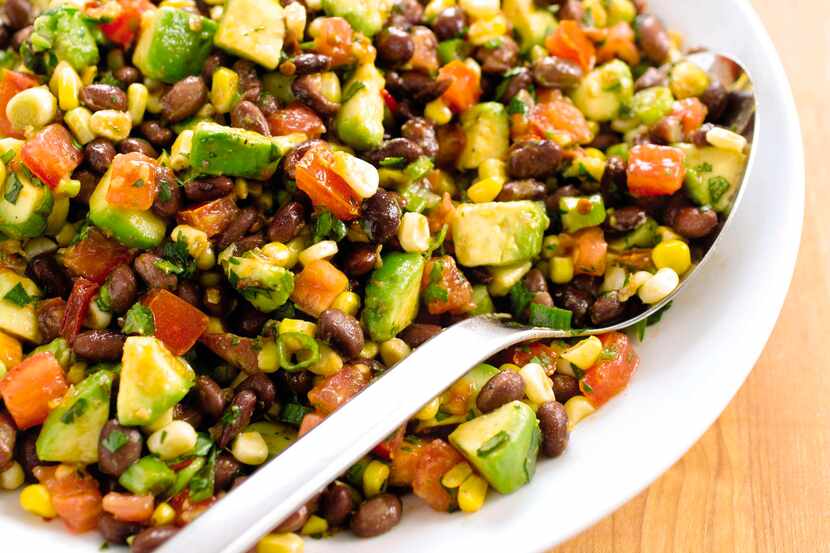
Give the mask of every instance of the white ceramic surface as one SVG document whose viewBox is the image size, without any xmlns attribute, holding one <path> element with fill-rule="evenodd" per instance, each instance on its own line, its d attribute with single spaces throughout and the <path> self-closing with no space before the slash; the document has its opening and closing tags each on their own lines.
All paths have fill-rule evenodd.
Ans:
<svg viewBox="0 0 830 553">
<path fill-rule="evenodd" d="M 507 498 L 492 494 L 483 510 L 474 515 L 433 513 L 417 500 L 407 500 L 403 522 L 393 532 L 368 541 L 342 536 L 331 540 L 307 541 L 307 553 L 466 552 L 539 552 L 576 534 L 623 504 L 664 472 L 697 440 L 723 410 L 753 367 L 776 321 L 791 278 L 801 233 L 804 195 L 804 164 L 800 130 L 791 90 L 777 54 L 758 17 L 746 0 L 651 0 L 653 8 L 671 27 L 684 32 L 688 44 L 701 44 L 741 59 L 753 77 L 759 101 L 757 163 L 737 217 L 716 255 L 676 301 L 659 326 L 649 328 L 645 344 L 640 347 L 641 367 L 627 390 L 577 427 L 566 453 L 556 460 L 540 462 L 533 482 Z M 59 522 L 45 523 L 19 511 L 16 494 L 0 495 L 0 549 L 4 552 L 95 553 L 102 541 L 95 535 L 76 537 L 67 534 Z"/>
</svg>

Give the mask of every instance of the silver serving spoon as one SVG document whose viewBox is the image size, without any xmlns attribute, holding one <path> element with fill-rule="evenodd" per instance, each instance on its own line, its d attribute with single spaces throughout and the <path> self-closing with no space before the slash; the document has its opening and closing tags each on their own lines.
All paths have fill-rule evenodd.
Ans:
<svg viewBox="0 0 830 553">
<path fill-rule="evenodd" d="M 299 508 L 407 420 L 426 403 L 466 373 L 469 368 L 511 345 L 532 340 L 566 338 L 599 334 L 626 328 L 643 321 L 669 303 L 691 277 L 709 259 L 743 195 L 743 189 L 753 164 L 754 155 L 750 154 L 743 180 L 733 201 L 732 210 L 704 258 L 686 274 L 678 287 L 667 297 L 635 317 L 605 328 L 566 331 L 506 324 L 507 315 L 479 316 L 462 321 L 446 329 L 415 350 L 406 358 L 258 471 L 158 549 L 156 553 L 245 553 L 264 535 Z M 745 71 L 735 62 L 725 57 L 703 52 L 688 57 L 699 65 L 716 73 L 727 83 Z M 732 107 L 739 132 L 757 133 L 758 121 L 753 121 L 754 101 Z"/>
</svg>

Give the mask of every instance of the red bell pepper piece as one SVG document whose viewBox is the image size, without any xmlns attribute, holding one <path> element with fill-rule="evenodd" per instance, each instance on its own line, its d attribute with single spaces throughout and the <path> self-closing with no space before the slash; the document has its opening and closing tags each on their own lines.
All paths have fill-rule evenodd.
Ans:
<svg viewBox="0 0 830 553">
<path fill-rule="evenodd" d="M 630 151 L 627 169 L 627 183 L 629 192 L 636 197 L 671 195 L 682 187 L 686 171 L 684 163 L 685 155 L 683 151 L 674 147 L 645 144 L 636 146 Z"/>
<path fill-rule="evenodd" d="M 83 159 L 83 153 L 73 142 L 72 136 L 64 126 L 59 124 L 52 124 L 41 130 L 25 143 L 21 151 L 21 158 L 26 167 L 36 176 L 51 188 L 56 188 L 61 180 L 70 176 Z"/>
<path fill-rule="evenodd" d="M 603 345 L 603 349 L 599 359 L 593 366 L 588 369 L 580 382 L 581 391 L 593 406 L 598 407 L 602 405 L 627 386 L 639 362 L 639 357 L 625 334 L 618 332 L 610 332 L 599 337 Z"/>
<path fill-rule="evenodd" d="M 147 294 L 142 302 L 152 311 L 155 328 L 155 336 L 163 342 L 174 355 L 182 355 L 190 350 L 207 328 L 208 324 L 208 316 L 198 309 L 176 295 L 164 289 L 156 289 Z"/>
<path fill-rule="evenodd" d="M 111 41 L 125 48 L 129 48 L 136 36 L 140 28 L 141 18 L 144 12 L 153 8 L 153 4 L 146 0 L 117 0 L 121 8 L 120 12 L 111 22 L 102 24 L 100 27 L 104 35 Z"/>
<path fill-rule="evenodd" d="M 88 312 L 90 303 L 92 299 L 98 291 L 100 286 L 96 283 L 81 277 L 76 279 L 69 297 L 67 303 L 61 327 L 61 336 L 71 344 L 74 340 L 80 330 Z"/>
<path fill-rule="evenodd" d="M 530 133 L 540 139 L 549 139 L 552 133 L 567 133 L 570 137 L 571 141 L 577 144 L 583 144 L 589 142 L 593 139 L 593 135 L 583 114 L 574 104 L 557 93 L 552 95 L 545 101 L 538 104 L 532 108 L 528 116 Z"/>
<path fill-rule="evenodd" d="M 298 437 L 301 437 L 317 426 L 325 420 L 325 416 L 319 413 L 315 412 L 305 414 L 303 418 L 300 425 L 298 432 Z"/>
<path fill-rule="evenodd" d="M 153 514 L 154 498 L 152 495 L 137 495 L 111 492 L 106 494 L 103 498 L 102 504 L 103 510 L 111 514 L 118 520 L 126 522 L 144 522 L 149 520 Z"/>
<path fill-rule="evenodd" d="M 131 152 L 127 154 L 120 154 L 114 157 L 111 169 L 110 184 L 106 197 L 108 203 L 121 208 L 139 210 L 147 210 L 151 208 L 155 199 L 157 191 L 157 180 L 159 164 L 156 160 L 138 152 Z"/>
<path fill-rule="evenodd" d="M 385 88 L 381 90 L 381 95 L 387 108 L 388 108 L 391 113 L 396 113 L 398 109 L 398 102 Z"/>
<path fill-rule="evenodd" d="M 511 349 L 510 362 L 520 367 L 522 367 L 532 361 L 541 365 L 547 374 L 551 374 L 555 371 L 555 366 L 558 355 L 553 349 L 541 343 L 536 342 L 531 344 L 524 344 L 515 346 Z"/>
<path fill-rule="evenodd" d="M 577 274 L 585 274 L 595 276 L 600 276 L 604 275 L 607 262 L 607 245 L 602 229 L 598 227 L 590 227 L 581 230 L 574 234 L 574 245 L 573 249 L 574 271 Z"/>
<path fill-rule="evenodd" d="M 267 117 L 272 136 L 281 136 L 294 133 L 304 133 L 310 138 L 317 138 L 326 131 L 326 127 L 320 117 L 305 105 L 295 102 L 282 109 L 280 109 Z"/>
<path fill-rule="evenodd" d="M 333 152 L 327 144 L 312 147 L 301 159 L 296 166 L 296 179 L 297 187 L 308 195 L 315 206 L 322 206 L 328 209 L 338 218 L 345 221 L 352 220 L 358 217 L 360 212 L 360 203 L 345 180 L 331 168 L 333 161 Z"/>
<path fill-rule="evenodd" d="M 7 137 L 23 138 L 23 132 L 13 128 L 6 114 L 6 107 L 11 98 L 19 92 L 23 90 L 37 86 L 39 83 L 33 76 L 5 69 L 0 69 L 0 136 Z"/>
<path fill-rule="evenodd" d="M 62 368 L 51 352 L 43 352 L 31 356 L 12 368 L 0 382 L 0 394 L 18 429 L 23 430 L 43 423 L 48 416 L 51 402 L 62 397 L 68 391 L 68 385 Z"/>
<path fill-rule="evenodd" d="M 129 250 L 115 241 L 107 237 L 96 228 L 90 228 L 85 238 L 67 248 L 63 258 L 64 264 L 74 276 L 81 276 L 99 284 L 104 282 L 107 277 L 117 266 L 130 260 L 131 255 Z"/>
<path fill-rule="evenodd" d="M 674 105 L 672 115 L 680 120 L 684 134 L 687 136 L 702 126 L 706 118 L 709 109 L 697 98 L 693 97 L 677 101 Z"/>
<path fill-rule="evenodd" d="M 421 290 L 429 313 L 435 315 L 444 313 L 459 314 L 465 313 L 473 307 L 472 300 L 473 289 L 470 283 L 458 268 L 453 257 L 449 256 L 430 259 L 427 263 L 422 277 Z"/>
<path fill-rule="evenodd" d="M 405 435 L 406 425 L 402 425 L 390 436 L 375 446 L 372 450 L 374 454 L 387 460 L 388 461 L 392 460 L 393 452 L 399 448 L 404 439 Z"/>
<path fill-rule="evenodd" d="M 203 231 L 210 237 L 214 236 L 224 231 L 237 216 L 239 211 L 231 195 L 203 203 L 188 209 L 180 211 L 177 216 L 177 220 L 181 223 L 191 225 L 198 229 Z"/>
</svg>

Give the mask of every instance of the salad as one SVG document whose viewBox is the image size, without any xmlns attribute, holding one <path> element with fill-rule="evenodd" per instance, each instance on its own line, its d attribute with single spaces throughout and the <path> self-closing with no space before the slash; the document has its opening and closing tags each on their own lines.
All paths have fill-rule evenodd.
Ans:
<svg viewBox="0 0 830 553">
<path fill-rule="evenodd" d="M 98 531 L 107 544 L 128 544 L 135 553 L 150 552 L 441 329 L 465 317 L 507 311 L 519 322 L 562 329 L 607 327 L 665 299 L 710 246 L 730 208 L 747 162 L 751 98 L 734 67 L 709 73 L 688 59 L 681 42 L 638 0 L 295 0 L 5 0 L 0 33 L 0 488 L 18 493 L 21 508 L 42 519 L 59 519 L 73 533 Z M 475 512 L 491 490 L 507 495 L 531 481 L 538 458 L 561 455 L 576 424 L 625 388 L 639 362 L 633 343 L 659 315 L 639 324 L 634 332 L 516 346 L 475 367 L 258 544 L 258 553 L 302 552 L 304 536 L 321 537 L 347 530 L 368 538 L 391 530 L 402 519 L 401 495 L 411 492 L 435 510 Z"/>
</svg>

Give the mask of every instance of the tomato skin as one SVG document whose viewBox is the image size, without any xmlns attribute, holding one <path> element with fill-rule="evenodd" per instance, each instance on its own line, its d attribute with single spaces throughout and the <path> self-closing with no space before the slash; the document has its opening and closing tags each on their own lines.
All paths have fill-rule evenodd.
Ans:
<svg viewBox="0 0 830 553">
<path fill-rule="evenodd" d="M 315 206 L 322 206 L 328 209 L 338 218 L 344 221 L 349 221 L 358 217 L 360 212 L 360 202 L 344 179 L 331 168 L 333 160 L 333 152 L 328 144 L 321 144 L 309 149 L 297 164 L 295 174 L 297 187 L 308 195 Z"/>
<path fill-rule="evenodd" d="M 353 35 L 353 30 L 347 21 L 340 17 L 326 17 L 317 19 L 315 25 L 319 25 L 318 30 L 318 34 L 314 41 L 314 51 L 320 54 L 326 55 L 332 58 L 332 66 L 337 66 L 350 62 L 353 57 L 352 51 Z"/>
<path fill-rule="evenodd" d="M 210 238 L 224 231 L 237 216 L 239 211 L 233 199 L 232 194 L 224 197 L 206 202 L 185 210 L 181 210 L 177 215 L 178 222 L 191 225 L 205 232 Z"/>
<path fill-rule="evenodd" d="M 524 344 L 516 346 L 512 349 L 511 362 L 517 366 L 522 367 L 533 360 L 541 365 L 547 374 L 551 374 L 555 371 L 555 367 L 558 356 L 554 350 L 541 343 L 538 342 L 530 344 Z"/>
<path fill-rule="evenodd" d="M 92 299 L 99 289 L 100 285 L 84 278 L 76 279 L 66 305 L 64 316 L 61 327 L 61 336 L 72 344 L 79 331 L 88 312 L 90 303 Z"/>
<path fill-rule="evenodd" d="M 566 133 L 572 142 L 580 145 L 592 141 L 593 135 L 583 114 L 574 104 L 559 94 L 555 94 L 547 101 L 538 104 L 531 109 L 528 118 L 528 130 L 530 135 L 543 139 L 549 139 L 551 134 L 557 133 Z"/>
<path fill-rule="evenodd" d="M 414 494 L 425 500 L 430 507 L 437 511 L 448 512 L 452 504 L 452 497 L 441 484 L 441 479 L 448 470 L 463 460 L 462 455 L 442 439 L 435 439 L 424 446 L 419 453 L 417 465 L 412 486 Z"/>
<path fill-rule="evenodd" d="M 684 163 L 685 155 L 683 151 L 674 147 L 649 144 L 634 146 L 630 151 L 627 169 L 627 179 L 629 193 L 636 197 L 671 195 L 682 187 L 686 171 Z"/>
<path fill-rule="evenodd" d="M 307 393 L 309 401 L 322 415 L 328 415 L 347 402 L 369 384 L 369 376 L 362 371 L 359 365 L 351 364 L 345 366 L 339 371 L 323 380 Z"/>
<path fill-rule="evenodd" d="M 381 95 L 387 108 L 393 113 L 397 113 L 398 107 L 398 102 L 385 88 L 381 90 Z"/>
<path fill-rule="evenodd" d="M 606 265 L 607 243 L 604 238 L 604 234 L 601 228 L 597 227 L 590 227 L 581 230 L 573 235 L 574 241 L 573 254 L 575 274 L 585 274 L 595 276 L 604 276 Z"/>
<path fill-rule="evenodd" d="M 132 152 L 125 154 L 119 154 L 115 156 L 111 167 L 110 186 L 106 197 L 108 203 L 121 208 L 140 210 L 147 210 L 152 207 L 157 193 L 157 179 L 159 165 L 157 161 L 139 152 Z"/>
<path fill-rule="evenodd" d="M 406 425 L 402 425 L 390 436 L 375 446 L 372 451 L 376 455 L 388 461 L 392 459 L 393 452 L 398 448 L 403 441 L 406 429 Z"/>
<path fill-rule="evenodd" d="M 625 22 L 621 22 L 608 29 L 606 40 L 597 52 L 598 61 L 602 63 L 609 61 L 615 57 L 618 57 L 633 66 L 639 64 L 640 60 L 640 54 L 635 42 L 635 35 L 633 30 L 629 24 Z"/>
<path fill-rule="evenodd" d="M 328 261 L 323 259 L 314 261 L 305 267 L 295 278 L 294 289 L 290 297 L 299 309 L 306 313 L 317 317 L 330 306 L 336 297 L 348 288 L 348 277 Z"/>
<path fill-rule="evenodd" d="M 697 98 L 693 97 L 677 101 L 674 105 L 672 115 L 680 120 L 684 134 L 687 136 L 702 126 L 708 113 L 708 108 Z"/>
<path fill-rule="evenodd" d="M 439 69 L 439 79 L 448 79 L 452 82 L 442 96 L 443 101 L 454 111 L 458 113 L 463 112 L 477 102 L 481 94 L 481 92 L 478 74 L 466 64 L 459 60 L 454 60 Z"/>
<path fill-rule="evenodd" d="M 151 495 L 141 495 L 126 494 L 115 492 L 110 492 L 103 497 L 102 504 L 103 510 L 111 514 L 118 520 L 126 522 L 144 522 L 150 519 L 153 513 L 154 503 L 154 497 Z"/>
<path fill-rule="evenodd" d="M 140 28 L 142 13 L 154 7 L 148 0 L 117 0 L 121 7 L 121 12 L 111 22 L 102 24 L 100 26 L 102 32 L 109 40 L 125 48 L 129 48 L 136 36 Z"/>
<path fill-rule="evenodd" d="M 181 492 L 169 500 L 169 503 L 177 513 L 174 524 L 180 527 L 187 525 L 208 509 L 211 505 L 217 501 L 217 497 L 213 496 L 200 502 L 193 502 L 190 498 L 190 490 L 186 488 Z"/>
<path fill-rule="evenodd" d="M 23 138 L 23 132 L 18 130 L 14 129 L 6 114 L 6 107 L 11 98 L 19 92 L 23 90 L 37 86 L 39 83 L 35 78 L 29 75 L 4 68 L 0 70 L 0 136 L 18 138 Z"/>
<path fill-rule="evenodd" d="M 596 62 L 596 49 L 578 22 L 574 20 L 564 20 L 559 23 L 556 31 L 547 37 L 545 41 L 545 46 L 552 55 L 578 63 L 586 73 L 592 70 Z"/>
<path fill-rule="evenodd" d="M 639 358 L 628 337 L 620 332 L 612 332 L 600 336 L 603 346 L 603 353 L 595 364 L 586 371 L 585 375 L 580 381 L 580 390 L 594 407 L 599 407 L 625 388 L 628 384 L 639 363 Z"/>
<path fill-rule="evenodd" d="M 52 124 L 41 130 L 33 137 L 24 144 L 21 150 L 21 159 L 26 167 L 43 182 L 53 189 L 57 187 L 62 178 L 69 177 L 74 169 L 79 165 L 83 158 L 83 152 L 73 144 L 72 137 L 64 126 L 59 124 Z"/>
<path fill-rule="evenodd" d="M 62 368 L 51 352 L 42 352 L 29 357 L 12 368 L 0 382 L 0 394 L 18 429 L 23 430 L 43 423 L 48 416 L 51 402 L 62 397 L 68 391 L 68 385 Z"/>
<path fill-rule="evenodd" d="M 67 248 L 63 257 L 64 264 L 73 276 L 80 276 L 100 284 L 104 282 L 109 274 L 119 265 L 129 261 L 131 257 L 129 250 L 114 240 L 107 237 L 96 228 L 90 228 L 85 238 Z"/>
<path fill-rule="evenodd" d="M 155 336 L 163 342 L 174 355 L 182 355 L 191 349 L 196 342 L 208 327 L 208 316 L 198 309 L 178 296 L 164 289 L 156 289 L 149 293 L 142 301 L 152 312 L 155 326 Z"/>
<path fill-rule="evenodd" d="M 93 477 L 67 465 L 39 466 L 34 469 L 35 477 L 48 489 L 55 510 L 66 526 L 72 533 L 82 533 L 95 529 L 99 518 L 102 512 L 102 499 L 97 482 Z"/>
<path fill-rule="evenodd" d="M 419 456 L 425 444 L 419 439 L 410 437 L 401 441 L 391 453 L 391 457 L 392 463 L 390 471 L 389 483 L 394 486 L 411 486 L 415 478 Z"/>
<path fill-rule="evenodd" d="M 306 434 L 325 420 L 325 415 L 315 412 L 305 414 L 302 420 L 298 432 L 298 438 Z"/>
<path fill-rule="evenodd" d="M 470 310 L 472 306 L 472 286 L 457 266 L 452 256 L 442 256 L 444 257 L 430 259 L 427 263 L 423 274 L 421 286 L 429 313 L 434 315 L 443 313 L 462 314 Z"/>
<path fill-rule="evenodd" d="M 267 118 L 272 136 L 281 136 L 296 133 L 305 133 L 309 139 L 317 138 L 327 130 L 323 122 L 317 114 L 304 105 L 298 102 L 294 102 L 270 115 Z"/>
</svg>

